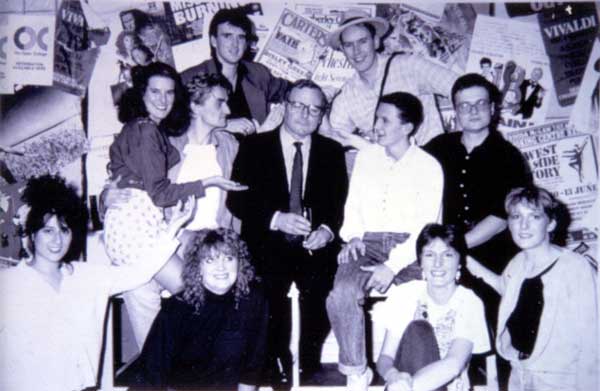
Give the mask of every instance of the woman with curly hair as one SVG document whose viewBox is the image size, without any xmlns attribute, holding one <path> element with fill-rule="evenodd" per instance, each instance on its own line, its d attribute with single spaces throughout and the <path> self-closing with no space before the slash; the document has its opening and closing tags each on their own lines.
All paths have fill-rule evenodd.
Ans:
<svg viewBox="0 0 600 391">
<path fill-rule="evenodd" d="M 170 144 L 168 136 L 184 134 L 190 123 L 190 113 L 187 93 L 181 83 L 179 76 L 171 66 L 156 62 L 141 68 L 139 72 L 134 72 L 133 87 L 125 92 L 119 103 L 119 120 L 125 124 L 110 148 L 110 168 L 113 178 L 122 178 L 119 187 L 129 187 L 132 195 L 126 204 L 115 207 L 109 206 L 105 216 L 104 240 L 106 251 L 114 264 L 125 264 L 143 261 L 139 250 L 155 246 L 157 236 L 164 228 L 163 208 L 173 206 L 177 201 L 190 196 L 204 198 L 207 188 L 215 187 L 224 190 L 242 190 L 246 188 L 219 175 L 215 175 L 183 183 L 174 183 L 167 176 L 167 171 L 181 160 L 180 153 Z M 181 259 L 176 255 L 151 283 L 125 294 L 124 299 L 138 346 L 142 346 L 154 318 L 160 308 L 160 291 L 164 288 L 175 294 L 180 288 Z"/>
<path fill-rule="evenodd" d="M 29 180 L 23 194 L 23 200 L 29 208 L 23 227 L 30 258 L 14 267 L 0 272 L 0 306 L 2 313 L 0 320 L 0 390 L 29 390 L 74 391 L 96 386 L 103 335 L 104 320 L 109 297 L 147 282 L 166 262 L 177 247 L 175 235 L 181 226 L 191 215 L 194 200 L 190 197 L 183 211 L 176 211 L 166 230 L 158 239 L 162 245 L 152 248 L 152 256 L 146 254 L 147 262 L 117 267 L 78 261 L 85 243 L 87 218 L 85 205 L 72 186 L 67 185 L 61 177 L 47 175 Z"/>
<path fill-rule="evenodd" d="M 186 247 L 183 277 L 185 286 L 182 292 L 166 300 L 153 324 L 141 354 L 123 375 L 123 382 L 128 386 L 163 388 L 168 387 L 218 390 L 222 389 L 255 390 L 264 361 L 268 314 L 266 301 L 255 276 L 246 245 L 234 231 L 222 228 L 214 230 L 204 229 L 196 232 Z"/>
</svg>

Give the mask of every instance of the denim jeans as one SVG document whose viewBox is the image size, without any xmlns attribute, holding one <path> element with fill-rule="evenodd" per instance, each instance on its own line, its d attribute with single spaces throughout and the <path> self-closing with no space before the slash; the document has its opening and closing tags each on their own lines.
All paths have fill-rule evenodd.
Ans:
<svg viewBox="0 0 600 391">
<path fill-rule="evenodd" d="M 367 364 L 366 355 L 364 300 L 367 293 L 365 288 L 371 273 L 360 270 L 360 266 L 380 264 L 384 261 L 383 257 L 371 257 L 367 255 L 359 256 L 358 260 L 339 265 L 334 282 L 334 286 L 327 298 L 327 313 L 339 347 L 339 371 L 346 375 L 360 374 L 364 372 Z M 398 241 L 394 242 L 389 240 L 389 235 L 381 234 L 376 241 L 372 238 L 364 241 L 367 246 L 366 254 L 389 254 L 390 250 L 397 244 L 402 244 Z M 396 284 L 420 278 L 421 274 L 420 269 L 416 262 L 401 270 L 394 280 Z"/>
</svg>

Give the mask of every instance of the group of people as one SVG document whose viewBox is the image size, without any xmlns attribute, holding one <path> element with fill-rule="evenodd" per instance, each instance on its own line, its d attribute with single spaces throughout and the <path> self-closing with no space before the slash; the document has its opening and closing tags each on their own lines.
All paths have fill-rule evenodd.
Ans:
<svg viewBox="0 0 600 391">
<path fill-rule="evenodd" d="M 251 40 L 256 39 L 250 19 L 237 9 L 217 11 L 209 28 L 212 58 L 179 74 L 170 66 L 157 61 L 142 68 L 119 103 L 118 114 L 124 125 L 110 149 L 111 184 L 103 191 L 105 247 L 112 266 L 77 262 L 85 235 L 85 207 L 73 188 L 54 175 L 30 180 L 23 197 L 31 208 L 24 226 L 31 256 L 27 262 L 0 274 L 4 316 L 0 320 L 0 346 L 7 355 L 0 365 L 0 389 L 80 390 L 96 386 L 104 313 L 109 296 L 122 291 L 140 353 L 118 380 L 134 389 L 202 387 L 250 391 L 265 383 L 279 390 L 291 387 L 291 310 L 286 293 L 294 282 L 300 293 L 300 363 L 302 381 L 319 372 L 322 344 L 332 328 L 339 346 L 339 371 L 346 375 L 348 390 L 366 391 L 374 375 L 367 362 L 364 303 L 372 289 L 389 296 L 375 311 L 374 320 L 386 330 L 376 368 L 389 390 L 469 390 L 468 368 L 473 356 L 493 350 L 510 363 L 510 379 L 501 368 L 510 390 L 590 390 L 596 387 L 598 314 L 595 272 L 585 258 L 552 243 L 560 222 L 559 204 L 548 191 L 534 186 L 527 165 L 519 151 L 494 130 L 501 98 L 496 87 L 480 74 L 458 75 L 413 53 L 387 55 L 376 52 L 389 26 L 386 20 L 356 11 L 347 11 L 339 28 L 327 37 L 332 48 L 342 51 L 356 72 L 330 104 L 323 90 L 311 80 L 286 81 L 275 77 L 263 66 L 243 58 Z M 451 97 L 461 131 L 444 135 L 433 111 L 433 92 Z M 355 155 L 352 170 L 347 170 L 346 156 Z M 28 376 L 31 367 L 41 375 Z"/>
</svg>

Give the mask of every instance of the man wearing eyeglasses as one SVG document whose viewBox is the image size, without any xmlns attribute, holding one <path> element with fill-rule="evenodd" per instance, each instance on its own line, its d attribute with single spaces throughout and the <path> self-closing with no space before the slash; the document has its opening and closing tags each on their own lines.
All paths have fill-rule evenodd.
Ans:
<svg viewBox="0 0 600 391">
<path fill-rule="evenodd" d="M 307 378 L 320 369 L 320 357 L 321 347 L 330 329 L 325 307 L 325 299 L 332 286 L 337 264 L 335 259 L 340 247 L 338 234 L 343 218 L 343 210 L 348 184 L 343 149 L 340 144 L 316 133 L 324 114 L 327 102 L 321 88 L 309 80 L 299 80 L 290 86 L 285 95 L 285 108 L 282 126 L 273 131 L 249 136 L 242 140 L 233 166 L 232 179 L 248 186 L 248 190 L 235 194 L 228 194 L 227 206 L 241 221 L 241 235 L 248 245 L 256 267 L 264 282 L 270 308 L 268 360 L 267 365 L 275 377 L 269 380 L 275 388 L 282 388 L 281 379 L 291 367 L 291 358 L 289 350 L 290 334 L 290 304 L 286 296 L 293 281 L 300 291 L 300 363 L 303 378 Z M 283 369 L 284 374 L 279 374 L 277 369 Z"/>
<path fill-rule="evenodd" d="M 509 191 L 516 187 L 524 186 L 532 181 L 529 168 L 520 151 L 506 140 L 496 129 L 499 108 L 500 94 L 496 87 L 483 76 L 472 73 L 464 75 L 457 79 L 452 88 L 452 99 L 455 110 L 458 127 L 462 131 L 439 135 L 424 146 L 424 149 L 438 159 L 444 171 L 443 224 L 455 224 L 464 232 L 467 245 L 471 255 L 496 273 L 501 273 L 510 259 L 517 253 L 518 249 L 513 243 L 507 230 L 506 215 L 504 208 L 504 200 Z M 496 292 L 466 270 L 463 274 L 462 283 L 472 289 L 484 302 L 488 324 L 491 330 L 495 330 L 499 297 Z M 501 381 L 504 369 L 499 369 Z"/>
</svg>

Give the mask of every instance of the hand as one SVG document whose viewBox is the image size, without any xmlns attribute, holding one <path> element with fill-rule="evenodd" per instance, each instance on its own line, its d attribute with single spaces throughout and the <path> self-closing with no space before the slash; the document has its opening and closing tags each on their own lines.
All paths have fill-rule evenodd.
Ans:
<svg viewBox="0 0 600 391">
<path fill-rule="evenodd" d="M 119 189 L 117 184 L 122 180 L 120 175 L 115 179 L 107 179 L 104 186 L 103 190 L 101 194 L 101 200 L 106 211 L 109 208 L 118 209 L 124 206 L 132 197 L 131 190 L 127 188 Z"/>
<path fill-rule="evenodd" d="M 381 264 L 374 266 L 361 266 L 361 270 L 373 273 L 367 282 L 366 286 L 366 290 L 373 288 L 380 293 L 385 293 L 394 279 L 395 275 L 390 268 L 383 264 Z"/>
<path fill-rule="evenodd" d="M 281 103 L 276 104 L 271 104 L 268 116 L 262 124 L 257 130 L 258 133 L 265 132 L 269 131 L 274 129 L 282 123 L 284 115 L 285 109 L 284 105 Z"/>
<path fill-rule="evenodd" d="M 190 219 L 194 210 L 196 202 L 195 198 L 192 194 L 186 198 L 185 203 L 179 200 L 173 209 L 170 221 L 168 223 L 167 230 L 167 234 L 169 238 L 175 238 L 180 228 L 184 226 Z"/>
<path fill-rule="evenodd" d="M 285 233 L 293 235 L 300 235 L 307 236 L 311 231 L 311 223 L 304 217 L 294 213 L 285 213 L 279 212 L 277 216 L 275 223 L 277 229 Z"/>
<path fill-rule="evenodd" d="M 254 133 L 256 130 L 254 123 L 250 120 L 246 118 L 238 118 L 234 119 L 229 119 L 225 128 L 228 131 L 232 133 L 237 133 L 247 135 Z"/>
<path fill-rule="evenodd" d="M 332 86 L 323 86 L 321 88 L 326 97 L 327 101 L 327 102 L 331 103 L 331 102 L 336 95 L 337 95 L 340 90 L 341 89 L 336 88 Z"/>
<path fill-rule="evenodd" d="M 342 247 L 342 249 L 338 255 L 338 264 L 349 263 L 351 260 L 356 261 L 359 254 L 364 256 L 366 251 L 366 247 L 364 243 L 361 239 L 357 238 L 352 238 L 347 244 Z"/>
<path fill-rule="evenodd" d="M 333 239 L 331 233 L 326 229 L 320 226 L 319 228 L 311 232 L 307 239 L 303 243 L 303 247 L 309 250 L 317 250 L 322 248 L 326 246 L 329 242 L 329 241 Z"/>
<path fill-rule="evenodd" d="M 217 187 L 225 191 L 238 191 L 247 190 L 248 186 L 239 183 L 225 178 L 221 176 L 213 176 L 203 179 L 202 181 L 205 187 L 213 187 L 211 186 Z"/>
<path fill-rule="evenodd" d="M 395 379 L 390 379 L 386 381 L 387 385 L 387 391 L 412 391 L 412 378 L 409 373 L 403 372 L 399 372 Z"/>
</svg>

